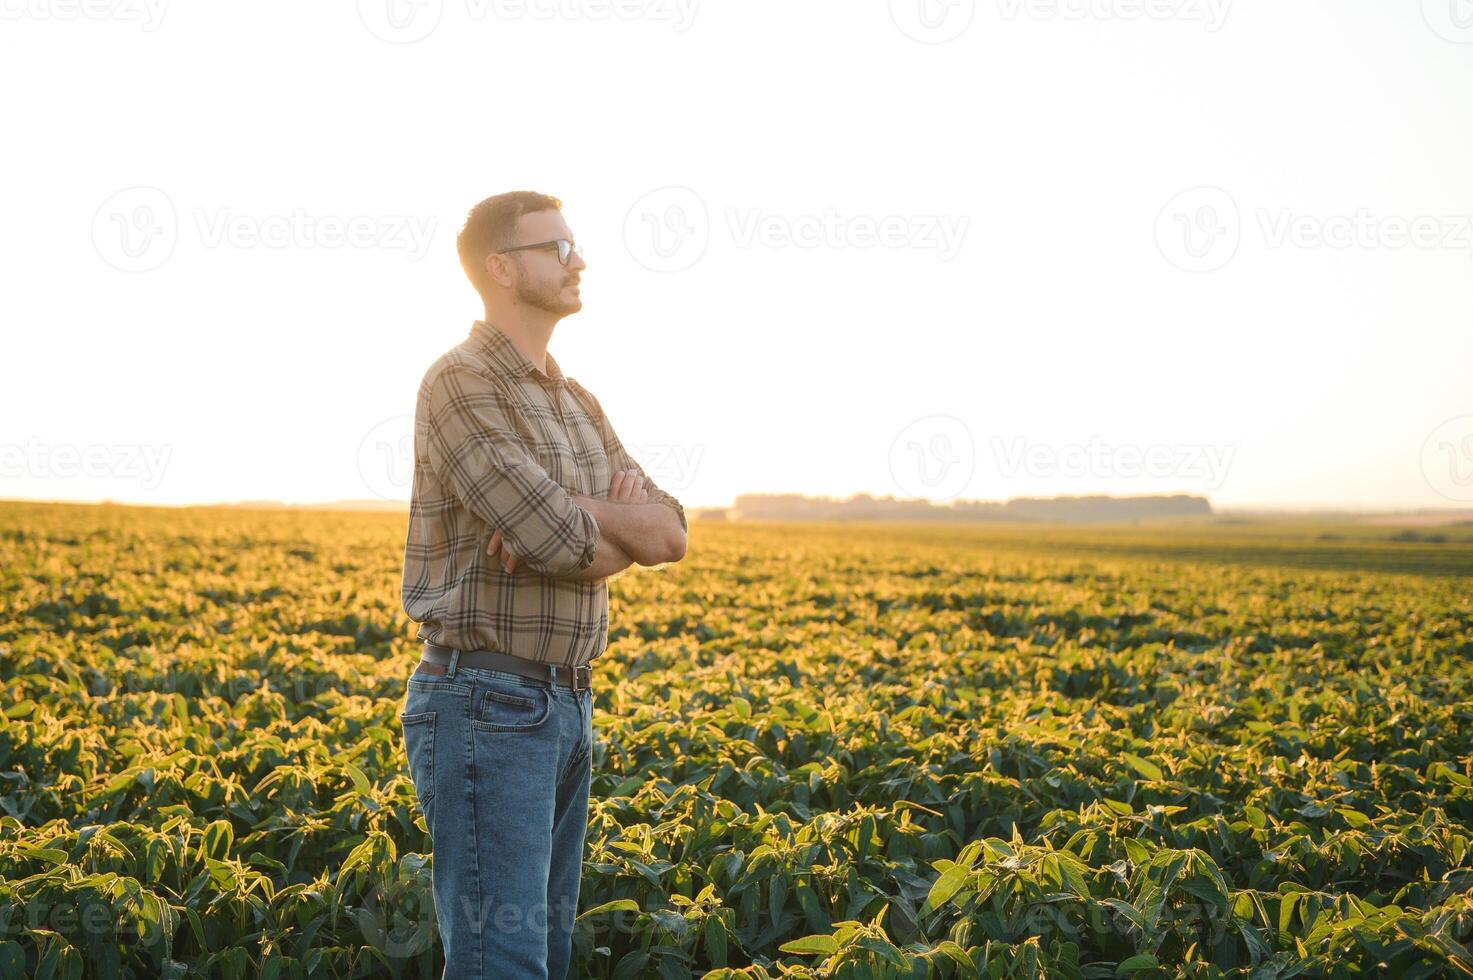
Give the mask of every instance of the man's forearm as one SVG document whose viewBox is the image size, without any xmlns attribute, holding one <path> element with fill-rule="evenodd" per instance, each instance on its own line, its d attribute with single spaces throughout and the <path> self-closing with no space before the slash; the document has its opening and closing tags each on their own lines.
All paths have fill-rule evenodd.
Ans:
<svg viewBox="0 0 1473 980">
<path fill-rule="evenodd" d="M 593 562 L 586 568 L 571 574 L 567 578 L 588 581 L 593 581 L 606 578 L 624 570 L 635 562 L 610 536 L 601 533 L 597 544 Z"/>
<path fill-rule="evenodd" d="M 670 507 L 656 503 L 617 503 L 579 495 L 573 501 L 592 515 L 598 524 L 601 538 L 611 539 L 618 548 L 633 561 L 644 566 L 679 560 L 685 555 L 686 536 L 678 517 Z"/>
</svg>

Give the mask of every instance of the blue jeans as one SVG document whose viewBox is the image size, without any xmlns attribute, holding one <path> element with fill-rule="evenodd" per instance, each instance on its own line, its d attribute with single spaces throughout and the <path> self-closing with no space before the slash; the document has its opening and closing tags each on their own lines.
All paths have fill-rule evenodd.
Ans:
<svg viewBox="0 0 1473 980">
<path fill-rule="evenodd" d="M 411 778 L 431 836 L 433 901 L 444 954 L 446 980 L 563 980 L 568 973 L 588 816 L 592 736 L 592 695 L 501 671 L 452 665 L 443 676 L 416 672 L 408 680 L 401 721 Z"/>
</svg>

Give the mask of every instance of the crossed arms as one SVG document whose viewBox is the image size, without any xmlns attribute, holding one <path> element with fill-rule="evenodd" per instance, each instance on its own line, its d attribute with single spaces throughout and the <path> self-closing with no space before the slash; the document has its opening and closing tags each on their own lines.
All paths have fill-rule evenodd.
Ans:
<svg viewBox="0 0 1473 980">
<path fill-rule="evenodd" d="M 514 410 L 505 392 L 493 381 L 465 365 L 450 364 L 431 381 L 427 451 L 432 469 L 464 506 L 493 529 L 487 544 L 488 554 L 499 558 L 508 574 L 523 566 L 545 576 L 583 580 L 599 580 L 637 563 L 646 566 L 680 560 L 685 554 L 687 525 L 683 510 L 675 498 L 653 484 L 623 447 L 597 400 L 587 392 L 610 463 L 616 470 L 606 499 L 569 493 L 548 476 L 523 443 L 513 424 Z"/>
</svg>

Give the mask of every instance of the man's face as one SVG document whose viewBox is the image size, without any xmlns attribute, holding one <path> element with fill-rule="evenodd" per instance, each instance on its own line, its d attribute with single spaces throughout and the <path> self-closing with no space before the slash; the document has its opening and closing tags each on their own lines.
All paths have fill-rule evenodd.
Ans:
<svg viewBox="0 0 1473 980">
<path fill-rule="evenodd" d="M 568 266 L 561 265 L 555 245 L 541 248 L 520 250 L 506 255 L 513 278 L 512 288 L 515 301 L 563 316 L 577 312 L 582 306 L 578 285 L 585 262 L 575 254 L 569 254 Z M 515 241 L 519 245 L 556 240 L 560 238 L 575 240 L 560 211 L 544 210 L 523 215 Z"/>
</svg>

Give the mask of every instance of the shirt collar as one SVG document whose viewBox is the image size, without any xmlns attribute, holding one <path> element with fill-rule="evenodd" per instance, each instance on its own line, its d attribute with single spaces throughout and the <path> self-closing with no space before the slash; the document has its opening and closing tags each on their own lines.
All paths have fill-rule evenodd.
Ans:
<svg viewBox="0 0 1473 980">
<path fill-rule="evenodd" d="M 564 384 L 565 378 L 551 352 L 546 353 L 546 372 L 540 371 L 516 346 L 507 335 L 498 328 L 478 319 L 473 325 L 470 337 L 497 365 L 515 377 L 530 375 L 539 380 L 545 379 L 557 384 Z"/>
</svg>

